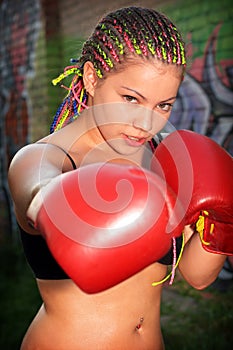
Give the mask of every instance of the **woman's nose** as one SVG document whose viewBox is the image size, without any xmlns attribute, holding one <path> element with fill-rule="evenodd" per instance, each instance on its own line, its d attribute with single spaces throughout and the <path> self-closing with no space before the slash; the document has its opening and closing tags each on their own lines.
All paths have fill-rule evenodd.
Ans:
<svg viewBox="0 0 233 350">
<path fill-rule="evenodd" d="M 148 110 L 144 108 L 142 109 L 140 108 L 136 113 L 133 120 L 133 126 L 136 128 L 141 129 L 148 132 L 149 131 L 152 129 L 152 115 L 153 111 L 152 110 Z"/>
</svg>

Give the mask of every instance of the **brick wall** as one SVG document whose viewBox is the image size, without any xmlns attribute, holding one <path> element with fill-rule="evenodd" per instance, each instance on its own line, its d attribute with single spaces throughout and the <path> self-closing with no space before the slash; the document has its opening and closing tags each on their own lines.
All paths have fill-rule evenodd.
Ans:
<svg viewBox="0 0 233 350">
<path fill-rule="evenodd" d="M 86 38 L 91 34 L 92 30 L 98 21 L 104 14 L 114 10 L 120 7 L 131 6 L 140 6 L 156 8 L 160 8 L 162 3 L 163 4 L 167 3 L 168 5 L 172 1 L 154 0 L 135 1 L 119 0 L 112 1 L 96 0 L 88 0 L 88 2 L 82 1 L 69 0 L 65 1 L 60 1 L 61 19 L 62 27 L 62 31 L 65 35 L 74 36 L 80 36 Z"/>
</svg>

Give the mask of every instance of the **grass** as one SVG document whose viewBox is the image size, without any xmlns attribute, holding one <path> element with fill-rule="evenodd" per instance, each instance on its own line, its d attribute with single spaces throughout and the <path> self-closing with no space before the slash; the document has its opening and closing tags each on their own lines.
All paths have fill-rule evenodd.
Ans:
<svg viewBox="0 0 233 350">
<path fill-rule="evenodd" d="M 233 334 L 232 330 L 233 320 L 233 308 L 232 310 L 233 291 L 231 290 L 225 293 L 221 293 L 210 287 L 203 291 L 197 291 L 190 287 L 177 275 L 174 283 L 172 287 L 165 287 L 161 306 L 162 316 L 162 328 L 166 346 L 166 350 L 226 350 L 232 348 L 233 342 Z M 8 242 L 0 245 L 0 273 L 1 277 L 0 282 L 0 306 L 1 310 L 0 317 L 0 348 L 6 350 L 18 350 L 23 336 L 27 328 L 38 309 L 41 303 L 37 288 L 31 272 L 26 262 L 21 248 L 17 245 L 14 246 Z"/>
<path fill-rule="evenodd" d="M 169 287 L 165 289 L 165 297 L 163 298 L 161 310 L 162 312 L 162 328 L 166 346 L 166 350 L 218 350 L 227 350 L 232 348 L 233 344 L 233 334 L 232 330 L 233 320 L 233 289 L 229 290 L 223 293 L 217 290 L 211 286 L 202 291 L 198 291 L 191 287 L 178 276 L 178 277 L 169 293 Z"/>
</svg>

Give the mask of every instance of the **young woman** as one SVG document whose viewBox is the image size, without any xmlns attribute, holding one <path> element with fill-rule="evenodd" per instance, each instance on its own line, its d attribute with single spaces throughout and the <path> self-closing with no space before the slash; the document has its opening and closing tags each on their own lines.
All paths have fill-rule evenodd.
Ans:
<svg viewBox="0 0 233 350">
<path fill-rule="evenodd" d="M 167 273 L 167 266 L 173 263 L 172 251 L 168 251 L 166 256 L 151 264 L 119 283 L 98 293 L 87 293 L 79 288 L 68 276 L 52 256 L 41 233 L 29 221 L 35 223 L 42 203 L 37 200 L 42 188 L 45 193 L 51 182 L 66 173 L 96 162 L 107 162 L 142 165 L 145 153 L 153 154 L 152 140 L 169 117 L 183 78 L 186 62 L 184 45 L 181 36 L 173 23 L 163 15 L 151 9 L 131 7 L 120 9 L 107 15 L 99 23 L 91 36 L 84 44 L 81 57 L 53 82 L 57 84 L 68 75 L 74 74 L 68 93 L 56 115 L 51 129 L 52 133 L 36 143 L 26 146 L 15 155 L 9 170 L 9 182 L 25 253 L 35 275 L 43 303 L 27 332 L 22 343 L 21 350 L 98 350 L 160 350 L 164 348 L 160 325 L 160 307 L 162 283 L 152 287 L 152 281 L 161 281 Z M 225 259 L 224 255 L 212 254 L 203 249 L 199 235 L 186 226 L 184 232 L 185 245 L 179 265 L 180 271 L 189 283 L 197 289 L 204 288 L 214 280 L 220 271 Z M 180 251 L 180 239 L 177 239 L 177 250 Z M 54 201 L 54 208 L 59 204 Z"/>
</svg>

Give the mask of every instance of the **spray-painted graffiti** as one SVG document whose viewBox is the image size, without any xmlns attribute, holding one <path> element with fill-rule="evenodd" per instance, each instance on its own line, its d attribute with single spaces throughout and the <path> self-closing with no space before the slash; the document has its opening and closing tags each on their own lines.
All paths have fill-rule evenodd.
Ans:
<svg viewBox="0 0 233 350">
<path fill-rule="evenodd" d="M 29 102 L 28 93 L 26 85 L 28 75 L 33 73 L 33 63 L 35 52 L 35 45 L 40 26 L 40 22 L 39 18 L 40 14 L 39 1 L 24 0 L 20 2 L 14 1 L 3 1 L 0 10 L 0 21 L 1 25 L 0 48 L 1 61 L 0 70 L 0 83 L 1 87 L 0 94 L 0 132 L 1 136 L 0 141 L 0 204 L 1 208 L 0 217 L 0 223 L 1 233 L 5 231 L 14 231 L 15 222 L 10 199 L 7 181 L 7 170 L 11 159 L 15 152 L 28 142 L 29 130 Z"/>
<path fill-rule="evenodd" d="M 221 63 L 226 73 L 225 80 L 221 79 L 218 73 L 218 69 L 215 60 L 217 36 L 220 26 L 217 26 L 210 38 L 207 44 L 205 55 L 202 59 L 203 64 L 201 77 L 196 78 L 190 71 L 185 77 L 179 91 L 179 95 L 171 116 L 171 121 L 176 128 L 184 128 L 193 130 L 199 133 L 204 134 L 210 137 L 225 148 L 229 153 L 233 154 L 233 93 L 232 86 L 233 60 Z"/>
</svg>

